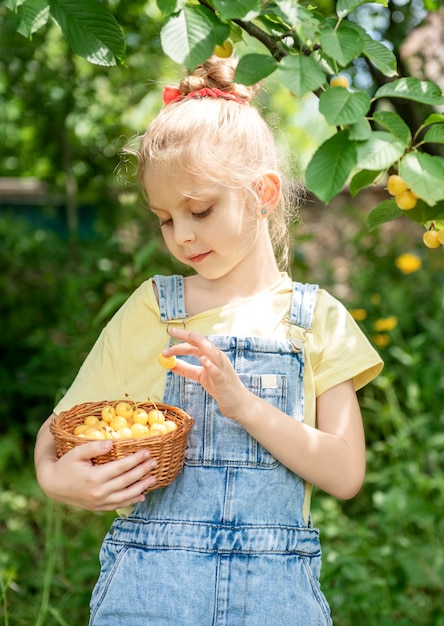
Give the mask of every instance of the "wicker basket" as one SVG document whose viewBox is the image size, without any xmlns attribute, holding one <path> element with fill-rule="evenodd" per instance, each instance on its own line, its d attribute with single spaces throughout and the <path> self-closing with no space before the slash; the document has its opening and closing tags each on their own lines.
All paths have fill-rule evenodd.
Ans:
<svg viewBox="0 0 444 626">
<path fill-rule="evenodd" d="M 188 434 L 194 423 L 193 418 L 179 408 L 161 403 L 155 403 L 149 402 L 137 403 L 137 406 L 144 409 L 148 412 L 153 408 L 157 408 L 164 413 L 166 418 L 175 422 L 177 426 L 175 430 L 162 435 L 145 438 L 115 440 L 113 446 L 109 452 L 93 459 L 94 464 L 101 464 L 124 457 L 141 449 L 146 449 L 150 451 L 151 456 L 157 460 L 157 467 L 149 474 L 156 476 L 157 482 L 148 491 L 169 485 L 179 474 L 183 465 Z M 55 440 L 58 458 L 73 448 L 91 441 L 77 436 L 73 434 L 74 429 L 83 422 L 86 416 L 93 415 L 100 417 L 102 408 L 107 405 L 115 405 L 119 401 L 104 401 L 77 405 L 62 413 L 51 422 L 50 430 Z"/>
</svg>

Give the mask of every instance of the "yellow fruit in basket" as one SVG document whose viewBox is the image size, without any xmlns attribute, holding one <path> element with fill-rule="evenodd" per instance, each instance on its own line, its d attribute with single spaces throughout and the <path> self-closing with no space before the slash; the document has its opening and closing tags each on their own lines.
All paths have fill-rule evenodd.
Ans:
<svg viewBox="0 0 444 626">
<path fill-rule="evenodd" d="M 74 430 L 73 434 L 77 436 L 84 433 L 84 431 L 88 429 L 88 426 L 84 424 L 79 424 Z"/>
<path fill-rule="evenodd" d="M 110 422 L 110 426 L 114 431 L 118 431 L 122 429 L 123 428 L 129 427 L 129 423 L 127 419 L 124 417 L 120 415 L 116 415 L 116 417 Z"/>
<path fill-rule="evenodd" d="M 148 422 L 151 427 L 153 424 L 164 423 L 165 421 L 165 417 L 161 410 L 155 409 L 153 409 L 149 411 L 148 416 Z"/>
<path fill-rule="evenodd" d="M 101 412 L 101 416 L 103 421 L 107 422 L 109 424 L 114 417 L 115 417 L 116 413 L 115 407 L 111 405 L 106 405 L 102 408 Z"/>
<path fill-rule="evenodd" d="M 177 429 L 177 425 L 174 421 L 170 420 L 166 420 L 164 423 L 165 426 L 167 430 L 168 433 Z"/>
<path fill-rule="evenodd" d="M 123 401 L 120 401 L 115 408 L 116 412 L 116 415 L 121 416 L 127 419 L 131 418 L 133 414 L 133 409 L 131 405 L 127 402 Z"/>
<path fill-rule="evenodd" d="M 114 433 L 114 438 L 119 440 L 128 439 L 134 438 L 134 435 L 130 427 L 126 427 L 119 430 Z"/>
<path fill-rule="evenodd" d="M 145 425 L 148 423 L 148 414 L 143 408 L 139 407 L 134 410 L 133 415 L 133 422 L 136 423 L 140 424 Z"/>
<path fill-rule="evenodd" d="M 166 357 L 161 352 L 158 356 L 158 360 L 161 366 L 167 369 L 173 369 L 177 365 L 177 361 L 176 356 L 172 355 L 174 356 Z"/>
<path fill-rule="evenodd" d="M 115 432 L 111 427 L 107 425 L 107 426 L 100 429 L 104 434 L 105 438 L 105 439 L 114 440 L 120 438 L 118 432 L 120 433 L 121 431 Z"/>
<path fill-rule="evenodd" d="M 162 435 L 167 433 L 168 432 L 167 428 L 164 423 L 155 423 L 151 426 L 150 431 L 150 435 L 152 435 L 155 433 L 159 435 Z"/>
<path fill-rule="evenodd" d="M 88 426 L 93 426 L 99 423 L 99 418 L 93 415 L 89 415 L 91 416 L 87 416 L 84 420 L 84 424 Z"/>
<path fill-rule="evenodd" d="M 134 423 L 131 427 L 132 435 L 135 438 L 140 438 L 145 437 L 149 434 L 150 430 L 147 426 L 138 423 Z"/>
<path fill-rule="evenodd" d="M 104 440 L 106 435 L 102 432 L 96 429 L 91 427 L 92 428 L 87 428 L 82 434 L 85 438 L 99 440 Z"/>
</svg>

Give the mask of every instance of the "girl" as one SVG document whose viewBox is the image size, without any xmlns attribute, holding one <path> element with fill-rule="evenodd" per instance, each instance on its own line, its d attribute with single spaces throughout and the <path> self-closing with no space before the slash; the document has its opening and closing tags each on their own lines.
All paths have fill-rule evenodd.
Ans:
<svg viewBox="0 0 444 626">
<path fill-rule="evenodd" d="M 143 494 L 155 479 L 146 475 L 157 463 L 144 452 L 97 467 L 90 460 L 111 447 L 111 441 L 96 441 L 79 446 L 57 460 L 47 421 L 42 427 L 36 443 L 36 465 L 39 482 L 48 496 L 65 503 L 96 511 L 130 507 L 129 515 L 116 518 L 101 549 L 101 573 L 91 601 L 91 626 L 197 626 L 259 626 L 318 626 L 331 624 L 329 607 L 320 588 L 320 543 L 310 517 L 311 484 L 339 498 L 351 498 L 359 491 L 365 474 L 365 447 L 362 421 L 355 390 L 372 380 L 382 368 L 381 360 L 341 304 L 316 285 L 293 283 L 278 263 L 288 252 L 285 234 L 287 219 L 274 143 L 268 126 L 250 102 L 255 89 L 233 83 L 235 61 L 212 58 L 180 83 L 179 89 L 165 89 L 165 106 L 144 134 L 138 155 L 140 178 L 151 210 L 158 218 L 166 245 L 175 258 L 195 272 L 190 276 L 155 276 L 139 287 L 103 331 L 55 414 L 81 402 L 120 398 L 126 393 L 140 400 L 151 398 L 180 407 L 194 417 L 182 473 L 170 486 Z M 178 357 L 175 369 L 165 373 L 156 360 L 159 353 Z"/>
</svg>

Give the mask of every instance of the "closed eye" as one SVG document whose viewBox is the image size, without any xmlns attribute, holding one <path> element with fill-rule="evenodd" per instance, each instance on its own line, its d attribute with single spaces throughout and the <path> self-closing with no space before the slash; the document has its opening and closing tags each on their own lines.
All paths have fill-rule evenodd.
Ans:
<svg viewBox="0 0 444 626">
<path fill-rule="evenodd" d="M 211 206 L 203 211 L 195 213 L 192 213 L 193 217 L 197 219 L 201 219 L 206 217 L 210 215 L 212 213 L 213 207 L 214 206 Z"/>
</svg>

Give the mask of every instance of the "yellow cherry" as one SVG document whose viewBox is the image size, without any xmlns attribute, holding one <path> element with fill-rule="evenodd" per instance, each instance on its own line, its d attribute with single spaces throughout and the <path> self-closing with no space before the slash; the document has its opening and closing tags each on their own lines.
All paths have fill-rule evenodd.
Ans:
<svg viewBox="0 0 444 626">
<path fill-rule="evenodd" d="M 230 40 L 226 40 L 222 45 L 217 44 L 214 48 L 214 51 L 213 51 L 215 55 L 221 58 L 227 58 L 231 56 L 233 52 L 233 45 L 231 41 Z"/>
<path fill-rule="evenodd" d="M 116 414 L 123 417 L 127 419 L 131 418 L 133 414 L 133 409 L 129 403 L 124 401 L 122 401 L 117 404 L 116 409 Z"/>
<path fill-rule="evenodd" d="M 344 76 L 336 76 L 331 80 L 330 85 L 332 87 L 339 87 L 347 89 L 349 87 L 349 83 L 348 79 Z"/>
<path fill-rule="evenodd" d="M 158 360 L 161 366 L 167 369 L 172 369 L 176 366 L 177 362 L 176 356 L 165 357 L 161 352 L 158 356 Z"/>
<path fill-rule="evenodd" d="M 429 248 L 433 248 L 432 249 L 440 247 L 441 244 L 439 240 L 439 236 L 438 231 L 434 230 L 427 230 L 423 235 L 423 241 L 425 245 Z"/>
<path fill-rule="evenodd" d="M 404 191 L 395 196 L 395 200 L 398 207 L 402 210 L 411 210 L 416 206 L 417 202 L 417 196 L 410 190 L 408 189 Z"/>
</svg>

